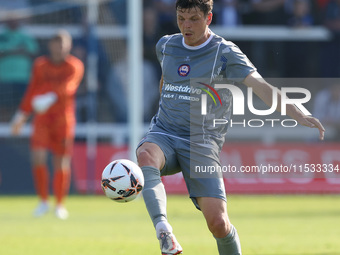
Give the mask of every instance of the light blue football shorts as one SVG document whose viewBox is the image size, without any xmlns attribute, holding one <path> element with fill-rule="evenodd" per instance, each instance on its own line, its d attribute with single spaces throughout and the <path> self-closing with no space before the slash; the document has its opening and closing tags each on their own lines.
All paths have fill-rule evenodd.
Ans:
<svg viewBox="0 0 340 255">
<path fill-rule="evenodd" d="M 220 166 L 219 157 L 219 151 L 217 146 L 205 146 L 196 144 L 184 139 L 168 134 L 156 132 L 149 132 L 141 141 L 137 147 L 141 146 L 143 143 L 148 142 L 156 144 L 160 147 L 164 154 L 166 160 L 165 165 L 161 170 L 161 176 L 172 175 L 179 172 L 182 172 L 187 188 L 189 195 L 196 207 L 200 210 L 199 206 L 196 199 L 198 197 L 215 197 L 226 201 L 226 196 L 223 178 L 222 178 L 221 174 L 199 173 L 195 172 L 196 168 L 205 169 L 208 167 L 216 167 Z"/>
</svg>

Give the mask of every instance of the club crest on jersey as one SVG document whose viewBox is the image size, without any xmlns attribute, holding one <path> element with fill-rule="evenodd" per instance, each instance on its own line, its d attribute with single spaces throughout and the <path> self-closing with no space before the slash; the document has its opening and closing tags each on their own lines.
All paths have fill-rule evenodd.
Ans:
<svg viewBox="0 0 340 255">
<path fill-rule="evenodd" d="M 187 76 L 190 72 L 190 66 L 187 64 L 183 64 L 179 66 L 178 70 L 178 74 L 183 77 Z"/>
</svg>

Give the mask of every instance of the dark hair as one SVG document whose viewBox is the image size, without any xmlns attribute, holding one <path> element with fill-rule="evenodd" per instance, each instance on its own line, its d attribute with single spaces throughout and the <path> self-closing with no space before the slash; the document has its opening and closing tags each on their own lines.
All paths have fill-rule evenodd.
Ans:
<svg viewBox="0 0 340 255">
<path fill-rule="evenodd" d="M 176 0 L 176 10 L 187 9 L 197 8 L 204 13 L 205 16 L 209 14 L 212 11 L 213 7 L 213 0 Z"/>
</svg>

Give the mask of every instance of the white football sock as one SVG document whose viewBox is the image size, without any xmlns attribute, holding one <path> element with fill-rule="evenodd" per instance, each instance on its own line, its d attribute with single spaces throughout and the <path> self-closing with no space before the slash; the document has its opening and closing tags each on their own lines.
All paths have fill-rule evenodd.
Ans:
<svg viewBox="0 0 340 255">
<path fill-rule="evenodd" d="M 158 222 L 156 226 L 156 231 L 157 237 L 159 240 L 160 233 L 163 232 L 168 232 L 172 233 L 173 230 L 170 224 L 166 221 L 161 221 L 159 222 Z"/>
</svg>

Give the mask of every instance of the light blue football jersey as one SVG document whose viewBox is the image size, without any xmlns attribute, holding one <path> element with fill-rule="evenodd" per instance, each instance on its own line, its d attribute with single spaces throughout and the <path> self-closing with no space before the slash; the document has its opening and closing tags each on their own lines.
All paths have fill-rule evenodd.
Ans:
<svg viewBox="0 0 340 255">
<path fill-rule="evenodd" d="M 182 34 L 175 34 L 162 37 L 156 45 L 156 53 L 162 69 L 163 79 L 163 83 L 158 112 L 151 121 L 150 132 L 157 132 L 183 139 L 187 139 L 193 142 L 201 144 L 216 144 L 221 147 L 223 145 L 228 125 L 213 125 L 213 119 L 230 119 L 232 99 L 230 91 L 226 89 L 221 89 L 214 91 L 214 84 L 223 82 L 227 79 L 229 83 L 241 82 L 252 72 L 256 70 L 254 66 L 235 44 L 217 35 L 210 31 L 211 35 L 206 42 L 198 46 L 189 46 L 185 44 Z M 201 112 L 202 94 L 208 94 L 207 112 L 204 116 Z"/>
</svg>

